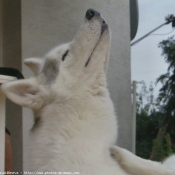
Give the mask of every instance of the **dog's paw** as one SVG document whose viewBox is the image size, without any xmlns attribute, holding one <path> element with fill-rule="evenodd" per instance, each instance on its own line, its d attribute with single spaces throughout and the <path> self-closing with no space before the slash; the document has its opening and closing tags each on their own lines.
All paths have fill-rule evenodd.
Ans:
<svg viewBox="0 0 175 175">
<path fill-rule="evenodd" d="M 122 159 L 121 148 L 120 148 L 116 146 L 112 146 L 111 145 L 110 150 L 111 157 L 119 163 L 122 163 Z"/>
</svg>

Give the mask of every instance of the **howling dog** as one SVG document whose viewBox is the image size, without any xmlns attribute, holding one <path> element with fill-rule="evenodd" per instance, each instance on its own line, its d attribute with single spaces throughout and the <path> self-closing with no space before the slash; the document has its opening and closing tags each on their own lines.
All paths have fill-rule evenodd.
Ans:
<svg viewBox="0 0 175 175">
<path fill-rule="evenodd" d="M 138 157 L 126 150 L 115 146 L 117 135 L 117 121 L 113 105 L 107 88 L 106 77 L 106 71 L 108 63 L 110 44 L 110 34 L 109 27 L 105 21 L 97 11 L 90 9 L 86 12 L 84 22 L 77 33 L 73 40 L 69 43 L 64 44 L 55 48 L 42 58 L 27 58 L 24 62 L 34 73 L 37 76 L 27 79 L 10 82 L 2 85 L 2 90 L 9 99 L 15 103 L 22 106 L 32 108 L 35 122 L 31 130 L 29 166 L 31 172 L 54 172 L 79 172 L 80 175 L 175 175 L 175 165 L 171 164 L 175 160 L 174 156 L 164 162 L 165 164 L 142 159 Z"/>
</svg>

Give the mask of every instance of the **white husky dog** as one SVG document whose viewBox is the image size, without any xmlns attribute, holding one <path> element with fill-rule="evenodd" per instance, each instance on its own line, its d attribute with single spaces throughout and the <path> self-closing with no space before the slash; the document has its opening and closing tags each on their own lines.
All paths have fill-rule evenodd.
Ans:
<svg viewBox="0 0 175 175">
<path fill-rule="evenodd" d="M 33 78 L 11 82 L 3 85 L 2 89 L 8 98 L 19 105 L 31 108 L 33 110 L 35 123 L 31 130 L 30 151 L 30 171 L 49 172 L 70 172 L 68 173 L 78 172 L 82 175 L 171 175 L 175 175 L 175 171 L 172 170 L 166 165 L 139 158 L 133 154 L 119 147 L 113 146 L 116 142 L 117 134 L 117 124 L 116 117 L 111 99 L 107 88 L 105 71 L 107 67 L 110 45 L 110 34 L 108 26 L 99 13 L 92 9 L 90 9 L 86 12 L 85 21 L 72 41 L 68 43 L 55 48 L 42 59 L 36 58 L 30 58 L 25 60 L 25 64 L 37 75 Z"/>
</svg>

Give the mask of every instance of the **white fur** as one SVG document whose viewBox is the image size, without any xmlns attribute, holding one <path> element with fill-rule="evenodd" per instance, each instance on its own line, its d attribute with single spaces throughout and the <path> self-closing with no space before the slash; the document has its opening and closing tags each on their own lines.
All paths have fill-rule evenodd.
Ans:
<svg viewBox="0 0 175 175">
<path fill-rule="evenodd" d="M 173 155 L 168 158 L 164 160 L 163 164 L 167 166 L 169 168 L 174 170 L 175 173 L 175 155 Z"/>
<path fill-rule="evenodd" d="M 32 108 L 35 120 L 40 122 L 35 124 L 31 132 L 30 149 L 30 171 L 75 172 L 80 172 L 81 175 L 129 175 L 131 172 L 140 175 L 157 175 L 157 171 L 159 175 L 174 175 L 166 168 L 157 162 L 155 167 L 153 162 L 148 163 L 145 159 L 142 164 L 137 157 L 125 150 L 126 156 L 122 156 L 122 163 L 118 159 L 121 155 L 123 151 L 119 152 L 120 154 L 116 151 L 118 147 L 112 147 L 116 143 L 117 133 L 117 121 L 112 102 L 110 98 L 106 83 L 106 77 L 105 73 L 107 68 L 110 45 L 110 33 L 107 27 L 101 36 L 101 26 L 103 18 L 95 16 L 90 20 L 85 19 L 84 23 L 80 28 L 74 39 L 69 43 L 56 47 L 43 58 L 39 60 L 34 58 L 29 59 L 25 62 L 37 76 L 26 80 L 22 80 L 8 83 L 3 85 L 2 89 L 6 96 L 14 102 L 20 105 Z M 63 62 L 62 58 L 68 49 L 69 51 Z M 129 164 L 127 169 L 123 164 L 126 160 Z M 91 58 L 86 67 L 85 65 L 90 56 Z M 113 157 L 110 156 L 112 151 Z M 154 166 L 150 168 L 150 164 Z"/>
<path fill-rule="evenodd" d="M 30 68 L 33 72 L 35 75 L 39 75 L 38 74 L 41 69 L 41 66 L 43 62 L 40 58 L 28 58 L 24 60 L 24 64 Z"/>
<path fill-rule="evenodd" d="M 111 152 L 113 157 L 121 166 L 121 167 L 129 173 L 133 175 L 170 175 L 175 174 L 175 166 L 173 165 L 175 162 L 175 156 L 173 156 L 169 158 L 162 164 L 161 163 L 143 159 L 139 157 L 136 156 L 130 152 L 124 149 L 120 148 L 116 146 L 112 146 L 111 148 Z"/>
</svg>

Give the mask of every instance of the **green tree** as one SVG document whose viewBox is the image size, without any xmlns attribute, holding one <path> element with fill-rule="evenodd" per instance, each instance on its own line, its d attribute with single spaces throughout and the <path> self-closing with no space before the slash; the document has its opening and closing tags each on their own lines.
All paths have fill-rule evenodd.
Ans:
<svg viewBox="0 0 175 175">
<path fill-rule="evenodd" d="M 168 65 L 168 68 L 166 73 L 162 75 L 160 75 L 156 82 L 160 82 L 162 83 L 162 87 L 160 90 L 159 96 L 158 99 L 161 102 L 162 106 L 162 110 L 170 116 L 166 116 L 171 118 L 173 116 L 174 118 L 175 109 L 175 105 L 174 107 L 175 101 L 175 41 L 174 37 L 171 37 L 166 40 L 163 40 L 163 41 L 159 43 L 159 46 L 162 50 L 162 54 L 164 57 L 165 61 Z"/>
<path fill-rule="evenodd" d="M 148 159 L 149 158 L 152 147 L 153 139 L 155 139 L 156 135 L 157 132 L 161 122 L 161 116 L 160 118 L 157 111 L 158 107 L 158 105 L 155 99 L 154 98 L 154 92 L 153 83 L 151 83 L 148 89 L 144 81 L 140 81 L 142 82 L 137 83 L 137 103 L 136 122 L 136 154 L 141 157 L 144 158 Z M 138 91 L 139 88 L 139 93 Z"/>
<path fill-rule="evenodd" d="M 159 83 L 159 81 L 162 85 L 162 87 L 159 91 L 158 101 L 160 105 L 159 110 L 165 117 L 163 122 L 158 131 L 156 140 L 162 143 L 164 140 L 165 136 L 167 132 L 167 129 L 172 130 L 170 126 L 171 123 L 174 123 L 175 113 L 175 42 L 174 37 L 171 37 L 166 40 L 163 40 L 163 41 L 159 43 L 159 46 L 162 50 L 162 56 L 163 54 L 165 60 L 168 65 L 168 68 L 166 73 L 160 76 L 159 77 L 156 82 Z M 152 151 L 150 157 L 151 160 L 156 160 L 157 158 L 157 153 L 159 149 L 158 146 L 159 148 L 158 144 L 155 143 L 152 149 Z"/>
<path fill-rule="evenodd" d="M 165 139 L 164 137 L 163 142 L 160 138 L 159 140 L 158 138 L 153 140 L 153 145 L 157 147 L 155 148 L 157 148 L 155 153 L 156 161 L 161 161 L 165 159 L 167 157 L 173 153 L 173 148 L 171 142 L 171 138 L 169 134 L 168 133 L 165 135 Z"/>
<path fill-rule="evenodd" d="M 154 96 L 154 86 L 152 82 L 149 87 L 150 88 L 147 88 L 144 81 L 142 81 L 137 85 L 139 86 L 137 90 L 140 89 L 140 92 L 137 92 L 137 99 L 136 128 L 136 154 L 141 157 L 144 158 L 149 159 L 151 152 L 154 156 L 154 160 L 160 161 L 168 155 L 171 154 L 172 146 L 171 138 L 169 136 L 169 141 L 167 141 L 168 137 L 168 136 L 162 138 L 161 140 L 157 135 L 157 134 L 162 126 L 166 117 L 166 116 L 160 109 L 161 107 L 159 101 L 156 100 Z M 168 128 L 167 132 L 171 132 L 171 135 L 175 136 L 171 131 L 175 131 L 175 129 L 173 130 L 169 127 Z M 151 151 L 154 146 L 154 152 Z"/>
</svg>

